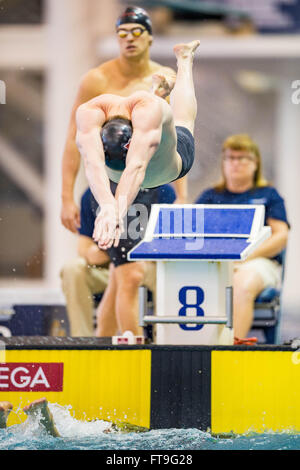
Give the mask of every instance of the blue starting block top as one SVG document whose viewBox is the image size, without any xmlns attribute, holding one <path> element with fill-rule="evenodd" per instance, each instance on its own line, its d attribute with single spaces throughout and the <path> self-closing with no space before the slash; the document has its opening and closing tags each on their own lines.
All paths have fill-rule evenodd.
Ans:
<svg viewBox="0 0 300 470">
<path fill-rule="evenodd" d="M 163 207 L 159 210 L 154 232 L 154 236 L 198 236 L 218 235 L 222 234 L 227 235 L 245 236 L 249 237 L 251 232 L 255 212 L 254 208 L 237 210 L 230 208 L 226 210 L 219 207 L 213 209 L 206 207 L 201 208 L 193 207 L 183 207 L 175 210 L 173 207 Z"/>
<path fill-rule="evenodd" d="M 144 239 L 128 253 L 128 260 L 140 260 L 144 259 L 153 260 L 197 259 L 210 260 L 242 260 L 260 243 L 270 236 L 270 227 L 264 227 L 264 205 L 164 205 L 153 205 L 149 221 Z"/>
</svg>

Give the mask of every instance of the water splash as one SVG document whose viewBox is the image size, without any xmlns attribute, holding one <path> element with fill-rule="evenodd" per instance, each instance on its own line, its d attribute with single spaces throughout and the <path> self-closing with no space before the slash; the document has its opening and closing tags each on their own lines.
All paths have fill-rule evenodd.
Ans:
<svg viewBox="0 0 300 470">
<path fill-rule="evenodd" d="M 70 414 L 72 407 L 68 406 L 63 407 L 63 406 L 56 404 L 49 404 L 49 408 L 54 418 L 55 423 L 58 430 L 61 435 L 67 438 L 78 437 L 96 437 L 102 434 L 106 431 L 110 429 L 111 425 L 109 422 L 100 420 L 90 421 L 82 421 L 74 419 Z"/>
<path fill-rule="evenodd" d="M 247 434 L 225 439 L 213 436 L 209 433 L 194 429 L 171 429 L 153 430 L 142 433 L 123 433 L 116 431 L 106 432 L 110 426 L 109 422 L 98 420 L 89 422 L 77 420 L 71 416 L 71 407 L 64 407 L 57 404 L 48 404 L 53 415 L 56 425 L 61 437 L 57 438 L 48 435 L 36 419 L 27 418 L 25 422 L 11 426 L 5 430 L 0 428 L 0 450 L 285 450 L 300 449 L 300 434 L 285 433 Z"/>
</svg>

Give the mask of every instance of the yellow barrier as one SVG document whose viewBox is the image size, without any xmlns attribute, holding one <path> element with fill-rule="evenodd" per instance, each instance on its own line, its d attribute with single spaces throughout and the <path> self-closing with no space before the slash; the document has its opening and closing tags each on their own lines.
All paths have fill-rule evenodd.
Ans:
<svg viewBox="0 0 300 470">
<path fill-rule="evenodd" d="M 214 433 L 244 433 L 250 431 L 261 433 L 270 430 L 275 432 L 300 430 L 300 364 L 295 361 L 295 353 L 290 351 L 262 351 L 256 350 L 236 351 L 212 351 L 211 404 L 211 428 Z"/>
<path fill-rule="evenodd" d="M 71 406 L 73 416 L 77 419 L 83 419 L 87 420 L 102 419 L 114 422 L 128 422 L 134 425 L 150 428 L 151 351 L 147 350 L 140 351 L 136 350 L 7 350 L 5 358 L 7 364 L 16 364 L 14 381 L 20 387 L 19 391 L 9 391 L 4 388 L 5 380 L 10 383 L 9 373 L 5 369 L 5 364 L 2 364 L 2 386 L 0 394 L 0 401 L 9 400 L 14 406 L 14 410 L 18 410 L 26 405 L 31 401 L 44 397 L 51 403 L 57 403 L 63 406 Z M 30 391 L 25 391 L 22 387 L 22 381 L 27 383 L 30 376 L 33 383 L 30 364 L 45 364 L 63 364 L 62 391 L 34 391 L 35 387 Z M 8 425 L 17 423 L 25 419 L 25 415 L 12 413 L 9 418 Z M 43 383 L 43 371 L 35 381 Z"/>
<path fill-rule="evenodd" d="M 37 339 L 33 338 L 4 339 L 5 347 L 2 351 L 0 366 L 0 401 L 11 401 L 16 412 L 9 415 L 8 425 L 24 421 L 27 416 L 20 410 L 30 402 L 45 396 L 50 403 L 69 407 L 72 416 L 79 420 L 108 420 L 125 430 L 124 423 L 131 425 L 126 429 L 149 429 L 194 427 L 217 434 L 240 434 L 250 432 L 262 433 L 267 431 L 282 432 L 300 432 L 300 352 L 287 347 L 262 347 L 168 346 L 123 346 L 103 345 L 96 339 Z"/>
</svg>

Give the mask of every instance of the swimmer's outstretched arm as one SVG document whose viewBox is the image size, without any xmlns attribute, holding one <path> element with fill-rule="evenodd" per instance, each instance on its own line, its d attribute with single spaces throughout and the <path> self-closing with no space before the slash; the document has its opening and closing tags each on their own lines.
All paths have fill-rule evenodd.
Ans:
<svg viewBox="0 0 300 470">
<path fill-rule="evenodd" d="M 95 106 L 96 98 L 79 107 L 76 114 L 77 130 L 76 139 L 76 143 L 83 158 L 86 175 L 92 192 L 99 205 L 103 206 L 106 204 L 115 204 L 115 200 L 111 192 L 109 180 L 105 167 L 105 159 L 103 145 L 100 136 L 100 130 L 105 121 L 105 114 L 99 106 Z"/>
<path fill-rule="evenodd" d="M 126 159 L 126 166 L 118 184 L 115 197 L 118 202 L 119 210 L 119 218 L 122 219 L 126 214 L 130 205 L 131 205 L 140 189 L 143 182 L 148 164 L 159 146 L 161 140 L 162 130 L 162 109 L 155 100 L 137 107 L 132 111 L 132 119 L 133 133 Z"/>
<path fill-rule="evenodd" d="M 55 425 L 54 420 L 52 414 L 49 409 L 47 399 L 43 398 L 34 401 L 27 406 L 22 409 L 28 415 L 34 417 L 40 418 L 40 424 L 44 427 L 48 434 L 52 435 L 54 437 L 61 437 Z"/>
<path fill-rule="evenodd" d="M 84 161 L 85 171 L 91 190 L 96 200 L 100 206 L 101 210 L 95 221 L 93 236 L 94 241 L 97 242 L 100 249 L 106 249 L 111 247 L 113 238 L 119 239 L 123 228 L 121 222 L 119 223 L 117 202 L 112 193 L 110 187 L 110 183 L 105 166 L 105 158 L 103 146 L 100 136 L 100 130 L 105 121 L 105 114 L 101 108 L 101 97 L 96 97 L 78 108 L 76 116 L 77 122 L 77 131 L 76 142 Z"/>
<path fill-rule="evenodd" d="M 61 437 L 55 425 L 54 420 L 52 414 L 49 409 L 47 399 L 43 398 L 34 401 L 27 406 L 22 409 L 28 415 L 33 417 L 37 417 L 41 419 L 41 424 L 45 429 L 48 433 L 54 437 Z M 0 402 L 0 428 L 6 428 L 7 420 L 9 415 L 13 408 L 13 405 L 9 402 Z"/>
</svg>

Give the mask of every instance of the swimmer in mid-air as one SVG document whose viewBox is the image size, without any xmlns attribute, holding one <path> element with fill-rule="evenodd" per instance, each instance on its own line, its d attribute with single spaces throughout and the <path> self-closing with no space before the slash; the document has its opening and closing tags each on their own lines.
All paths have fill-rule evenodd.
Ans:
<svg viewBox="0 0 300 470">
<path fill-rule="evenodd" d="M 192 166 L 194 158 L 194 124 L 197 112 L 197 105 L 194 88 L 192 70 L 194 54 L 200 43 L 197 39 L 189 43 L 176 45 L 174 49 L 177 60 L 177 78 L 170 95 L 170 105 L 161 96 L 161 91 L 166 89 L 166 78 L 160 75 L 153 75 L 152 92 L 138 91 L 127 97 L 108 94 L 103 94 L 79 106 L 76 114 L 77 126 L 76 143 L 84 161 L 86 175 L 91 189 L 101 209 L 96 219 L 93 237 L 100 249 L 109 249 L 112 245 L 118 246 L 121 233 L 123 232 L 123 219 L 140 189 L 157 187 L 181 178 L 187 174 Z M 111 193 L 109 180 L 118 184 L 115 195 Z"/>
</svg>

